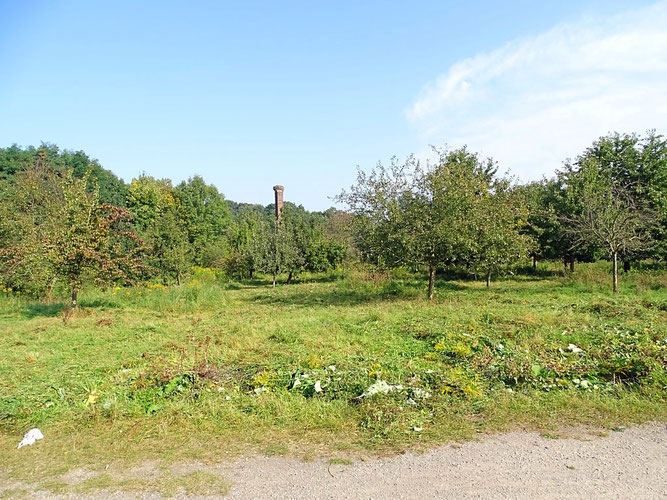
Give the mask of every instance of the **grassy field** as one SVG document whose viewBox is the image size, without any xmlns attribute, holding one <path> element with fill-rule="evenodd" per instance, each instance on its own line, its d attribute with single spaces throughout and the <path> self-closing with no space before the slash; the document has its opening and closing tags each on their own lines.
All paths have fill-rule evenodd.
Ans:
<svg viewBox="0 0 667 500">
<path fill-rule="evenodd" d="M 5 291 L 0 302 L 0 478 L 36 481 L 57 492 L 63 486 L 52 478 L 76 467 L 102 469 L 112 463 L 187 460 L 219 461 L 246 452 L 338 457 L 422 447 L 445 441 L 474 438 L 479 432 L 526 428 L 552 432 L 563 425 L 590 424 L 611 429 L 631 423 L 667 419 L 667 276 L 664 271 L 634 272 L 622 277 L 622 293 L 612 296 L 606 264 L 580 265 L 573 276 L 562 276 L 545 266 L 534 276 L 519 276 L 494 282 L 489 289 L 475 281 L 440 281 L 434 302 L 425 301 L 425 279 L 408 275 L 368 275 L 356 272 L 273 288 L 264 283 L 227 283 L 204 271 L 179 289 L 157 286 L 82 292 L 81 309 L 65 322 L 61 303 L 36 303 Z M 30 448 L 15 449 L 24 431 L 39 426 L 46 438 Z"/>
</svg>

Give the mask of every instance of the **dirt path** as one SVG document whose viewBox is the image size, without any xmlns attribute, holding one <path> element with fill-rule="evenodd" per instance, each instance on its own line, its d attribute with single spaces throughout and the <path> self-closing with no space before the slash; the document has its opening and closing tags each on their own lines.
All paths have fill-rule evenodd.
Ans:
<svg viewBox="0 0 667 500">
<path fill-rule="evenodd" d="M 357 460 L 350 464 L 331 464 L 327 461 L 304 462 L 296 459 L 273 457 L 251 457 L 227 464 L 204 467 L 208 472 L 223 475 L 232 485 L 228 498 L 259 499 L 292 499 L 315 498 L 337 499 L 512 498 L 606 498 L 667 499 L 667 427 L 663 424 L 651 424 L 614 432 L 603 438 L 581 431 L 555 439 L 532 433 L 511 433 L 489 437 L 482 441 L 441 447 L 422 454 L 409 453 L 390 458 Z M 158 494 L 108 492 L 94 495 L 98 498 L 159 498 Z M 203 468 L 196 464 L 181 464 L 174 467 L 173 474 L 183 474 Z M 38 492 L 37 496 L 46 498 L 52 496 Z"/>
</svg>

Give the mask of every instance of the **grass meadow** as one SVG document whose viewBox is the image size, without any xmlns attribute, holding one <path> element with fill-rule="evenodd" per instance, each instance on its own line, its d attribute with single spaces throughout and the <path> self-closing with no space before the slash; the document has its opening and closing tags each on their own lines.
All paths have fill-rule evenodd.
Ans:
<svg viewBox="0 0 667 500">
<path fill-rule="evenodd" d="M 479 433 L 531 428 L 547 433 L 578 424 L 614 429 L 649 420 L 665 421 L 667 414 L 667 276 L 663 269 L 644 269 L 621 276 L 621 293 L 611 294 L 608 264 L 580 264 L 572 275 L 564 275 L 556 264 L 542 264 L 536 272 L 506 277 L 486 286 L 482 281 L 439 279 L 434 302 L 425 300 L 426 277 L 406 273 L 374 274 L 357 271 L 306 277 L 296 284 L 270 287 L 268 281 L 230 282 L 202 269 L 182 287 L 146 286 L 82 291 L 79 310 L 70 315 L 60 301 L 36 302 L 4 290 L 0 303 L 0 479 L 33 480 L 54 491 L 69 491 L 54 478 L 78 467 L 102 470 L 110 464 L 128 465 L 145 461 L 221 461 L 243 453 L 290 454 L 306 458 L 354 456 L 417 449 L 452 440 L 474 439 Z M 24 432 L 38 426 L 46 437 L 34 446 L 15 450 Z"/>
</svg>

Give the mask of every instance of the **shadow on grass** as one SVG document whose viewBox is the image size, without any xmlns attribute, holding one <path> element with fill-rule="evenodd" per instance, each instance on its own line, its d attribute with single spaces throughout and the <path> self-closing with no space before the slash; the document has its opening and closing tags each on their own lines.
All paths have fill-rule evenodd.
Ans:
<svg viewBox="0 0 667 500">
<path fill-rule="evenodd" d="M 102 309 L 118 309 L 123 308 L 124 305 L 123 302 L 110 297 L 111 298 L 102 297 L 98 297 L 93 299 L 83 299 L 79 300 L 79 307 L 83 308 Z"/>
<path fill-rule="evenodd" d="M 21 314 L 25 317 L 29 319 L 40 317 L 54 317 L 60 315 L 64 308 L 64 303 L 58 303 L 48 304 L 44 303 L 30 303 L 23 309 Z"/>
<path fill-rule="evenodd" d="M 279 275 L 276 282 L 279 285 L 289 285 L 311 283 L 329 283 L 339 281 L 343 279 L 340 275 L 331 274 L 321 275 L 295 276 L 289 284 L 287 275 Z M 259 278 L 248 279 L 231 282 L 225 286 L 227 289 L 234 290 L 249 289 L 268 286 L 272 285 L 272 278 L 264 276 Z"/>
<path fill-rule="evenodd" d="M 281 293 L 275 294 L 271 292 L 267 292 L 251 296 L 246 299 L 248 302 L 269 305 L 295 305 L 305 307 L 349 306 L 363 304 L 383 300 L 384 298 L 377 294 L 366 294 L 361 292 L 350 290 L 335 290 L 328 292 L 302 292 L 290 291 L 287 293 Z"/>
<path fill-rule="evenodd" d="M 515 271 L 517 277 L 522 278 L 527 281 L 533 280 L 537 280 L 555 278 L 564 276 L 566 272 L 562 269 L 552 269 L 541 267 L 536 268 L 538 269 L 533 269 L 532 266 L 525 266 L 520 268 Z"/>
<path fill-rule="evenodd" d="M 329 283 L 343 280 L 342 276 L 338 274 L 328 274 L 326 275 L 304 276 L 303 277 L 299 276 L 295 277 L 292 282 L 295 283 Z"/>
<path fill-rule="evenodd" d="M 271 285 L 271 280 L 263 279 L 245 279 L 247 280 L 234 281 L 229 283 L 225 285 L 225 288 L 229 290 L 241 290 L 257 288 L 265 286 Z"/>
<path fill-rule="evenodd" d="M 65 307 L 65 302 L 55 303 L 44 303 L 37 302 L 28 304 L 24 307 L 21 313 L 23 316 L 29 319 L 40 317 L 55 317 L 61 315 Z M 83 299 L 79 300 L 79 308 L 84 309 L 116 309 L 124 307 L 116 301 L 102 298 L 95 298 L 93 299 Z"/>
<path fill-rule="evenodd" d="M 367 289 L 363 284 L 356 288 L 340 287 L 324 291 L 316 290 L 303 290 L 296 287 L 290 289 L 291 285 L 279 285 L 277 289 L 270 289 L 258 294 L 247 297 L 245 301 L 270 305 L 295 305 L 305 307 L 351 306 L 377 302 L 384 302 L 419 299 L 426 299 L 427 282 L 416 280 L 412 281 L 393 281 L 373 289 L 370 283 Z M 441 281 L 436 284 L 436 290 L 440 292 L 452 292 L 468 290 L 468 288 L 459 284 Z"/>
</svg>

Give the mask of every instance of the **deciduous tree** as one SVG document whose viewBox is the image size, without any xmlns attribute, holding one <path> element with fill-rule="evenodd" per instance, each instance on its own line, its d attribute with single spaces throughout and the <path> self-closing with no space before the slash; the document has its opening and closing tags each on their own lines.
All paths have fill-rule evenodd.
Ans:
<svg viewBox="0 0 667 500">
<path fill-rule="evenodd" d="M 357 182 L 349 191 L 343 191 L 338 200 L 347 203 L 355 217 L 358 241 L 365 257 L 387 267 L 407 265 L 428 268 L 428 298 L 433 299 L 437 268 L 483 265 L 487 271 L 519 256 L 518 242 L 524 239 L 505 211 L 501 211 L 493 204 L 508 201 L 510 196 L 494 196 L 494 188 L 500 188 L 502 184 L 495 184 L 496 166 L 491 159 L 483 160 L 465 148 L 452 151 L 439 151 L 439 158 L 437 162 L 424 168 L 411 156 L 403 164 L 393 159 L 388 169 L 380 164 L 369 174 L 359 171 Z M 497 223 L 490 215 L 492 209 L 504 217 Z M 507 252 L 509 246 L 518 251 Z"/>
<path fill-rule="evenodd" d="M 91 279 L 100 284 L 131 280 L 141 273 L 143 266 L 139 255 L 140 243 L 128 226 L 131 215 L 126 209 L 103 203 L 99 199 L 99 192 L 94 181 L 92 190 L 88 191 L 89 173 L 80 178 L 75 178 L 70 170 L 60 182 L 63 204 L 53 215 L 58 222 L 51 225 L 44 238 L 44 253 L 56 276 L 64 282 L 71 290 L 71 307 L 77 307 L 78 293 L 86 278 Z"/>
<path fill-rule="evenodd" d="M 588 245 L 593 244 L 605 249 L 612 262 L 612 289 L 615 294 L 618 290 L 618 260 L 620 255 L 630 255 L 648 248 L 651 241 L 651 230 L 655 223 L 655 213 L 643 203 L 635 199 L 629 189 L 622 185 L 600 166 L 598 160 L 590 157 L 579 163 L 579 168 L 571 178 L 568 187 L 570 196 L 579 200 L 581 210 L 569 218 L 568 230 L 573 236 L 576 245 Z"/>
</svg>

